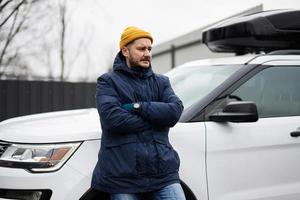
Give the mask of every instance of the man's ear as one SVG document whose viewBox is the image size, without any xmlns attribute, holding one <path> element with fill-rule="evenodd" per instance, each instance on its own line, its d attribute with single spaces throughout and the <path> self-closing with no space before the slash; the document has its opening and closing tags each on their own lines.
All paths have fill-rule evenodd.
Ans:
<svg viewBox="0 0 300 200">
<path fill-rule="evenodd" d="M 127 47 L 122 47 L 121 50 L 122 53 L 125 58 L 129 56 L 129 51 Z"/>
</svg>

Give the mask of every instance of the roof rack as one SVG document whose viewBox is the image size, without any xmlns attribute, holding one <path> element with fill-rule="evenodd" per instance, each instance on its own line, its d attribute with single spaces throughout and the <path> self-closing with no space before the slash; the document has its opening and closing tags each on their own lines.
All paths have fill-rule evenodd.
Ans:
<svg viewBox="0 0 300 200">
<path fill-rule="evenodd" d="M 273 51 L 287 49 L 300 49 L 300 10 L 271 10 L 233 18 L 229 19 L 213 28 L 203 32 L 202 39 L 211 51 L 218 52 L 228 52 L 240 54 L 262 52 L 268 53 Z"/>
<path fill-rule="evenodd" d="M 279 50 L 273 51 L 267 54 L 270 55 L 300 55 L 300 49 L 298 50 L 290 49 L 288 50 Z"/>
</svg>

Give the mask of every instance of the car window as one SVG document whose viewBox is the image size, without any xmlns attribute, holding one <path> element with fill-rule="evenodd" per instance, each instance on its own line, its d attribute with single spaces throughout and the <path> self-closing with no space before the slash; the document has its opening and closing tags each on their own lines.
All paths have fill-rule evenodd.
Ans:
<svg viewBox="0 0 300 200">
<path fill-rule="evenodd" d="M 196 66 L 175 68 L 175 69 L 166 74 L 170 79 L 170 81 L 175 92 L 183 102 L 185 109 L 194 103 L 199 101 L 208 94 L 219 85 L 232 74 L 239 69 L 242 65 L 218 65 L 216 66 Z"/>
<path fill-rule="evenodd" d="M 300 115 L 300 84 L 299 80 L 300 74 L 300 67 L 294 66 L 277 66 L 275 67 L 270 67 L 260 72 L 250 79 L 240 87 L 234 92 L 231 94 L 238 96 L 243 100 L 255 101 L 258 109 L 259 117 L 274 117 L 291 116 Z"/>
</svg>

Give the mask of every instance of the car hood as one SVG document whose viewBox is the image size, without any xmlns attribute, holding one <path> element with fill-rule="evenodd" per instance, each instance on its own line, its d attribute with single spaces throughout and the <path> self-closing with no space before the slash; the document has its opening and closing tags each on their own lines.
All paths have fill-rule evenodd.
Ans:
<svg viewBox="0 0 300 200">
<path fill-rule="evenodd" d="M 22 143 L 46 143 L 63 142 L 78 141 L 100 139 L 101 135 L 101 129 L 99 120 L 99 116 L 96 109 L 93 108 L 89 109 L 85 109 L 65 111 L 51 112 L 47 113 L 30 115 L 21 117 L 18 117 L 6 120 L 0 123 L 0 140 L 9 142 Z"/>
</svg>

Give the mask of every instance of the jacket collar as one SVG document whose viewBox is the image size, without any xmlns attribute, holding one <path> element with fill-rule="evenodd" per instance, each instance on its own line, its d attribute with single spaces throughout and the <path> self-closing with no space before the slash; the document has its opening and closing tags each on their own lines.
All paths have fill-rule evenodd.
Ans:
<svg viewBox="0 0 300 200">
<path fill-rule="evenodd" d="M 142 68 L 138 67 L 134 68 L 129 68 L 126 63 L 124 56 L 122 55 L 121 50 L 117 55 L 114 61 L 113 66 L 113 71 L 118 71 L 125 74 L 133 76 L 135 78 L 142 78 L 144 79 L 149 77 L 153 75 L 153 73 L 151 65 L 151 63 L 149 68 Z"/>
</svg>

